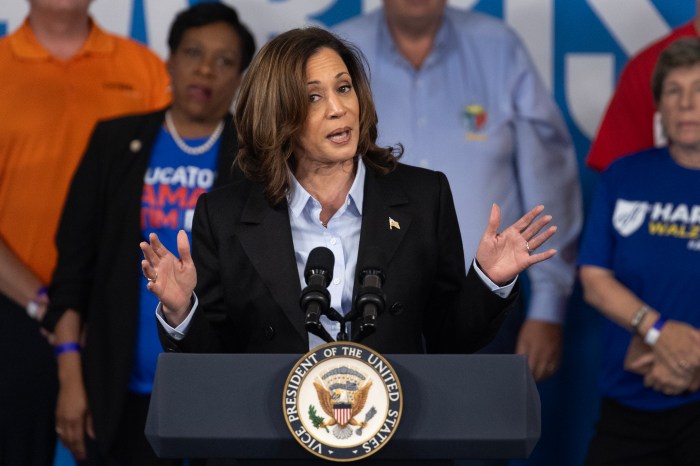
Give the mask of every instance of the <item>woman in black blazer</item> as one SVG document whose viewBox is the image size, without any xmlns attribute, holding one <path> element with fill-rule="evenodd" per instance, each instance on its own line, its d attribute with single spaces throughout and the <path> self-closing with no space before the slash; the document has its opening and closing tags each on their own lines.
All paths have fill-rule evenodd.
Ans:
<svg viewBox="0 0 700 466">
<path fill-rule="evenodd" d="M 499 209 L 495 204 L 475 260 L 466 273 L 458 224 L 448 183 L 443 174 L 398 163 L 401 150 L 376 146 L 376 116 L 360 52 L 325 30 L 310 28 L 289 31 L 274 38 L 257 54 L 242 84 L 235 115 L 239 148 L 237 162 L 247 178 L 200 197 L 195 213 L 191 251 L 184 232 L 178 236 L 179 260 L 153 235 L 140 245 L 145 255 L 141 269 L 161 302 L 157 311 L 161 341 L 167 350 L 194 352 L 283 352 L 304 353 L 321 341 L 306 332 L 299 297 L 303 284 L 303 270 L 310 250 L 321 245 L 335 250 L 334 281 L 330 285 L 333 307 L 343 313 L 349 312 L 359 283 L 359 273 L 379 247 L 388 311 L 379 316 L 375 332 L 362 342 L 384 353 L 473 352 L 490 340 L 518 292 L 516 278 L 526 267 L 552 257 L 554 250 L 532 253 L 556 232 L 541 205 L 533 209 L 512 226 L 498 233 Z M 332 321 L 323 323 L 334 336 Z M 359 326 L 351 324 L 354 334 Z"/>
<path fill-rule="evenodd" d="M 170 108 L 149 114 L 132 115 L 98 123 L 74 178 L 62 216 L 57 237 L 58 261 L 50 289 L 50 308 L 42 325 L 55 331 L 60 380 L 56 432 L 77 460 L 86 460 L 90 464 L 173 464 L 156 458 L 143 433 L 156 358 L 160 347 L 151 314 L 145 315 L 148 293 L 137 265 L 139 251 L 134 247 L 148 231 L 187 228 L 196 197 L 204 190 L 231 182 L 236 138 L 229 109 L 242 76 L 255 51 L 254 40 L 233 9 L 222 4 L 205 3 L 189 8 L 177 15 L 169 34 L 170 55 L 168 62 L 173 98 Z M 85 330 L 84 346 L 81 334 Z"/>
</svg>

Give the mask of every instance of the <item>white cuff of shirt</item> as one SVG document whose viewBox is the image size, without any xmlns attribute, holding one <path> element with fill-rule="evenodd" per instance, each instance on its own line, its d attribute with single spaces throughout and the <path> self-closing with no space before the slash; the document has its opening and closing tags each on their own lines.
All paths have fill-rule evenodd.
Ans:
<svg viewBox="0 0 700 466">
<path fill-rule="evenodd" d="M 477 273 L 483 282 L 488 286 L 491 291 L 497 295 L 502 298 L 506 298 L 510 295 L 517 280 L 517 276 L 508 284 L 504 286 L 499 286 L 492 281 L 479 267 L 477 264 L 476 259 L 474 259 L 472 264 Z"/>
<path fill-rule="evenodd" d="M 183 322 L 175 328 L 169 325 L 164 316 L 162 309 L 162 303 L 159 301 L 156 311 L 156 317 L 168 335 L 178 341 L 183 339 L 186 335 L 190 326 L 192 317 L 194 314 L 198 306 L 198 299 L 195 293 L 193 291 L 194 302 L 191 310 Z"/>
</svg>

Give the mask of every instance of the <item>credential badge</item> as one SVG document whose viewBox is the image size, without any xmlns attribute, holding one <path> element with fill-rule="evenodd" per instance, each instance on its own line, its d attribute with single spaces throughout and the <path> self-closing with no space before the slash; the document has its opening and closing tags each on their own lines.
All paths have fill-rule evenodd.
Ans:
<svg viewBox="0 0 700 466">
<path fill-rule="evenodd" d="M 394 434 L 401 418 L 402 406 L 402 391 L 396 372 L 385 359 L 368 347 L 351 342 L 334 342 L 316 348 L 302 357 L 291 370 L 284 387 L 283 408 L 286 422 L 295 439 L 306 449 L 315 455 L 329 460 L 343 462 L 354 461 L 370 456 L 384 446 Z"/>
</svg>

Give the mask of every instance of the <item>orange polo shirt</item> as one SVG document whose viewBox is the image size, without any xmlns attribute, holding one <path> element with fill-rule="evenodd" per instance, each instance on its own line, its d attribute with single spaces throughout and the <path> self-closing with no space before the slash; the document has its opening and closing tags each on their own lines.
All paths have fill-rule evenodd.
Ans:
<svg viewBox="0 0 700 466">
<path fill-rule="evenodd" d="M 166 106 L 170 102 L 169 79 L 164 62 L 146 47 L 134 41 L 107 33 L 92 23 L 90 35 L 79 52 L 67 61 L 55 59 L 37 41 L 27 20 L 21 27 L 10 35 L 0 39 L 0 236 L 13 251 L 45 283 L 49 282 L 56 260 L 54 238 L 63 205 L 72 177 L 85 149 L 95 123 L 99 120 L 129 113 L 145 112 Z"/>
</svg>

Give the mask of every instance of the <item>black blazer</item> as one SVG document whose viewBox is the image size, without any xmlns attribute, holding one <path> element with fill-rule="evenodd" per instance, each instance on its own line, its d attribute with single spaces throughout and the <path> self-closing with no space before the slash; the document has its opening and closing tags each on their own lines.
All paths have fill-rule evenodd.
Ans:
<svg viewBox="0 0 700 466">
<path fill-rule="evenodd" d="M 401 310 L 400 314 L 386 312 L 378 318 L 377 331 L 362 343 L 384 353 L 435 353 L 474 352 L 492 339 L 507 310 L 517 297 L 516 289 L 507 300 L 500 298 L 487 288 L 473 270 L 466 275 L 460 234 L 449 185 L 444 174 L 400 164 L 394 172 L 382 176 L 367 168 L 357 271 L 361 270 L 369 247 L 378 246 L 384 252 L 386 281 L 383 287 L 387 297 L 387 309 Z M 200 303 L 187 334 L 181 341 L 172 340 L 159 324 L 161 339 L 165 350 L 192 352 L 275 352 L 303 354 L 308 351 L 308 337 L 299 303 L 301 288 L 296 263 L 286 201 L 273 208 L 267 203 L 260 184 L 244 180 L 200 196 L 193 222 L 193 254 L 198 276 L 196 292 Z M 401 229 L 389 228 L 389 217 L 399 223 Z"/>
<path fill-rule="evenodd" d="M 74 177 L 62 215 L 56 239 L 59 254 L 50 289 L 50 306 L 43 325 L 51 330 L 65 310 L 74 309 L 80 313 L 88 326 L 86 347 L 83 353 L 83 365 L 87 393 L 101 450 L 108 451 L 122 415 L 134 353 L 138 325 L 141 252 L 138 245 L 142 240 L 140 220 L 141 200 L 145 173 L 149 165 L 152 148 L 164 120 L 164 109 L 157 112 L 124 117 L 98 123 L 92 135 L 88 147 Z M 236 149 L 236 136 L 230 114 L 226 119 L 218 161 L 216 187 L 232 181 L 231 169 Z"/>
</svg>

